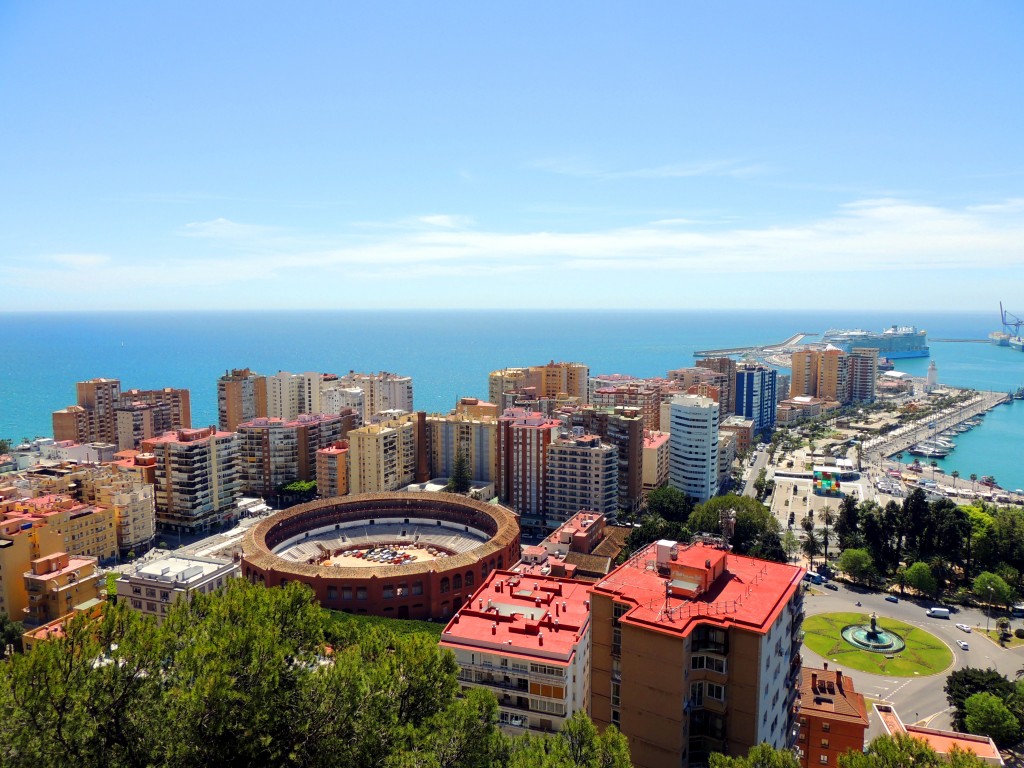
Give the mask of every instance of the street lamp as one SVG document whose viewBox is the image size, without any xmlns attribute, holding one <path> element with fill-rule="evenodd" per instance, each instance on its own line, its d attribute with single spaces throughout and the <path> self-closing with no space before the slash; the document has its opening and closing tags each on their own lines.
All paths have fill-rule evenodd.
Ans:
<svg viewBox="0 0 1024 768">
<path fill-rule="evenodd" d="M 989 632 L 989 627 L 991 607 L 991 597 L 993 588 L 990 584 L 987 589 L 989 599 L 986 612 L 986 634 L 990 633 Z"/>
</svg>

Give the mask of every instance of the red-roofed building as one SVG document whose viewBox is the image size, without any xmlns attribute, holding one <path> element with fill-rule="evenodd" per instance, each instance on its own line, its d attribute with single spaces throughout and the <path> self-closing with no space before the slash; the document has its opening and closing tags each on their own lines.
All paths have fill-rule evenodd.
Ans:
<svg viewBox="0 0 1024 768">
<path fill-rule="evenodd" d="M 853 680 L 839 669 L 829 669 L 827 661 L 822 668 L 803 667 L 798 697 L 799 717 L 798 749 L 802 768 L 813 768 L 817 766 L 837 766 L 839 756 L 851 750 L 859 751 L 864 747 L 865 734 L 869 725 L 864 695 L 855 692 Z"/>
<path fill-rule="evenodd" d="M 463 687 L 482 686 L 494 692 L 499 700 L 499 724 L 509 732 L 520 733 L 526 730 L 549 732 L 559 730 L 566 719 L 579 710 L 586 710 L 589 699 L 589 681 L 590 609 L 588 585 L 569 580 L 497 571 L 491 573 L 474 595 L 451 619 L 443 632 L 440 646 L 453 652 L 460 667 L 459 679 Z"/>
<path fill-rule="evenodd" d="M 902 733 L 926 742 L 941 758 L 948 760 L 950 753 L 955 749 L 973 753 L 988 764 L 1002 766 L 1004 762 L 996 746 L 990 737 L 928 728 L 912 725 L 905 725 L 894 708 L 889 705 L 875 704 L 874 707 L 887 733 L 891 735 Z"/>
<path fill-rule="evenodd" d="M 632 759 L 637 768 L 656 768 L 706 764 L 709 753 L 742 754 L 762 741 L 779 748 L 794 746 L 794 712 L 800 668 L 800 627 L 803 615 L 802 568 L 728 553 L 713 537 L 704 537 L 691 544 L 662 541 L 652 543 L 592 587 L 592 655 L 591 716 L 600 727 L 615 723 L 629 739 Z"/>
</svg>

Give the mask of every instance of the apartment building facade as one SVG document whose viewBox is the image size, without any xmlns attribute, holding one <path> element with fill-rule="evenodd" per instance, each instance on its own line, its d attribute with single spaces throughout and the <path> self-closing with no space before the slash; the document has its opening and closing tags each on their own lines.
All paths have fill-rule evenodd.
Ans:
<svg viewBox="0 0 1024 768">
<path fill-rule="evenodd" d="M 584 433 L 582 428 L 575 428 L 573 435 L 555 439 L 548 448 L 546 495 L 547 526 L 557 528 L 583 509 L 614 519 L 618 509 L 618 475 L 617 448 L 601 440 L 600 436 Z"/>
<path fill-rule="evenodd" d="M 677 395 L 670 403 L 669 484 L 700 502 L 706 501 L 718 493 L 719 460 L 718 453 L 719 423 L 719 404 L 710 398 L 693 395 Z"/>
<path fill-rule="evenodd" d="M 217 382 L 218 425 L 220 430 L 227 432 L 235 431 L 240 423 L 267 416 L 267 378 L 246 368 L 227 371 Z"/>
<path fill-rule="evenodd" d="M 101 584 L 96 558 L 76 556 L 63 552 L 55 553 L 32 560 L 29 570 L 23 573 L 24 584 L 28 599 L 28 604 L 24 614 L 26 626 L 36 626 L 45 624 L 72 612 L 73 607 L 98 597 L 98 591 Z"/>
<path fill-rule="evenodd" d="M 277 493 L 280 487 L 294 481 L 316 481 L 316 452 L 343 438 L 347 433 L 346 423 L 341 415 L 304 414 L 291 421 L 275 418 L 258 418 L 238 425 L 239 461 L 243 492 L 267 496 Z"/>
<path fill-rule="evenodd" d="M 709 537 L 688 544 L 666 541 L 652 543 L 591 588 L 592 654 L 591 717 L 600 728 L 614 723 L 628 739 L 633 763 L 639 768 L 672 768 L 706 764 L 712 751 L 736 756 L 763 742 L 780 749 L 795 746 L 795 705 L 800 671 L 800 628 L 803 615 L 802 568 L 732 554 Z"/>
<path fill-rule="evenodd" d="M 523 526 L 551 531 L 557 525 L 548 524 L 547 515 L 548 448 L 559 434 L 562 423 L 539 412 L 513 408 L 506 410 L 498 420 L 499 466 L 497 489 L 499 498 L 519 515 Z"/>
<path fill-rule="evenodd" d="M 457 456 L 463 457 L 469 464 L 473 480 L 494 484 L 498 473 L 498 421 L 496 415 L 475 415 L 464 411 L 463 414 L 431 415 L 426 416 L 426 438 L 431 477 L 440 478 L 451 477 Z"/>
<path fill-rule="evenodd" d="M 492 691 L 498 699 L 499 726 L 508 733 L 555 733 L 577 711 L 586 711 L 590 698 L 590 617 L 588 585 L 570 580 L 520 574 L 500 570 L 491 572 L 472 597 L 451 619 L 442 634 L 439 646 L 452 652 L 459 666 L 458 678 L 462 688 L 481 687 Z"/>
<path fill-rule="evenodd" d="M 116 583 L 118 599 L 129 604 L 136 611 L 144 615 L 153 617 L 158 623 L 162 623 L 170 608 L 179 599 L 189 599 L 193 594 L 213 592 L 225 586 L 229 580 L 240 575 L 239 563 L 214 558 L 171 554 L 135 567 L 132 571 L 120 575 Z"/>
<path fill-rule="evenodd" d="M 777 392 L 777 373 L 775 369 L 760 364 L 744 362 L 737 366 L 734 390 L 736 403 L 734 414 L 753 421 L 757 432 L 770 432 L 776 424 Z"/>
<path fill-rule="evenodd" d="M 415 482 L 418 456 L 418 419 L 414 413 L 394 420 L 368 425 L 349 432 L 349 490 L 353 494 L 394 491 Z"/>
<path fill-rule="evenodd" d="M 412 413 L 414 409 L 414 389 L 412 377 L 390 372 L 362 373 L 351 371 L 337 380 L 337 386 L 343 388 L 353 388 L 361 390 L 363 394 L 363 403 L 362 418 L 365 425 L 376 415 L 387 411 L 401 411 L 405 413 Z"/>
<path fill-rule="evenodd" d="M 854 681 L 837 668 L 831 669 L 826 661 L 822 668 L 802 667 L 797 703 L 799 714 L 799 732 L 797 746 L 801 768 L 836 767 L 840 756 L 851 750 L 860 752 L 863 748 L 869 725 L 865 697 L 855 690 Z"/>
<path fill-rule="evenodd" d="M 349 491 L 349 444 L 347 440 L 342 440 L 320 449 L 316 453 L 316 473 L 318 494 L 324 498 L 347 495 Z"/>
<path fill-rule="evenodd" d="M 615 447 L 617 452 L 618 498 L 618 508 L 628 512 L 636 510 L 641 502 L 643 491 L 643 446 L 645 421 L 639 409 L 621 406 L 610 408 L 591 405 L 590 406 L 570 408 L 556 414 L 569 429 L 582 428 L 585 433 L 599 435 L 603 441 Z"/>
<path fill-rule="evenodd" d="M 177 430 L 143 442 L 143 451 L 155 456 L 155 497 L 158 528 L 168 532 L 198 533 L 235 519 L 237 515 L 237 502 L 242 490 L 237 433 L 220 432 L 212 426 L 200 429 Z"/>
</svg>

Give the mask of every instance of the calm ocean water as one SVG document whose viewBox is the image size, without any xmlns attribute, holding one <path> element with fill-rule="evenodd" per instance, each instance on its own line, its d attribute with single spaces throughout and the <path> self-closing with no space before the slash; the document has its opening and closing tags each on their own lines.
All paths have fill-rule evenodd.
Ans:
<svg viewBox="0 0 1024 768">
<path fill-rule="evenodd" d="M 1024 354 L 986 344 L 933 342 L 937 338 L 984 338 L 997 327 L 998 313 L 746 312 L 561 312 L 505 311 L 483 312 L 337 312 L 0 314 L 0 435 L 13 439 L 51 434 L 50 412 L 75 402 L 74 382 L 99 376 L 114 377 L 130 388 L 184 387 L 191 391 L 194 425 L 216 423 L 216 380 L 226 369 L 247 367 L 265 374 L 314 370 L 334 372 L 390 370 L 414 377 L 416 408 L 446 412 L 460 396 L 486 396 L 488 371 L 505 366 L 537 364 L 553 360 L 577 360 L 589 365 L 592 373 L 628 373 L 640 376 L 663 375 L 667 370 L 692 364 L 694 350 L 781 341 L 797 332 L 821 333 L 829 327 L 880 330 L 892 324 L 914 324 L 926 329 L 942 383 L 1003 391 L 1024 385 Z M 996 409 L 981 427 L 959 438 L 957 450 L 942 464 L 950 472 L 993 474 L 1006 488 L 1024 487 L 1024 401 Z M 896 361 L 899 369 L 923 376 L 928 359 Z"/>
</svg>

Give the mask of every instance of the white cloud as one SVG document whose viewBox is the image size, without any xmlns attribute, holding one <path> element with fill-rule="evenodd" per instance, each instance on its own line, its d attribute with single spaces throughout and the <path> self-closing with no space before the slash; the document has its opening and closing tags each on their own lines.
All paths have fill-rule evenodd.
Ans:
<svg viewBox="0 0 1024 768">
<path fill-rule="evenodd" d="M 108 264 L 111 260 L 110 255 L 96 253 L 62 253 L 49 256 L 48 260 L 53 263 L 64 267 L 68 267 L 74 269 L 86 269 L 98 267 Z"/>
<path fill-rule="evenodd" d="M 146 259 L 134 254 L 119 254 L 117 262 L 102 254 L 62 253 L 0 269 L 0 283 L 52 294 L 59 291 L 71 295 L 165 295 L 169 289 L 191 294 L 198 283 L 219 296 L 242 293 L 271 307 L 282 289 L 301 284 L 311 302 L 331 300 L 340 286 L 388 286 L 389 292 L 430 286 L 432 291 L 456 291 L 461 278 L 481 287 L 499 279 L 529 276 L 531 291 L 554 300 L 583 279 L 593 300 L 610 300 L 627 280 L 644 286 L 642 294 L 665 295 L 668 286 L 701 285 L 700 296 L 710 302 L 707 285 L 742 276 L 756 287 L 759 275 L 847 274 L 889 290 L 882 272 L 915 271 L 931 276 L 931 286 L 945 281 L 942 271 L 971 269 L 979 281 L 1000 273 L 1012 278 L 1024 265 L 1024 220 L 1019 199 L 953 208 L 894 198 L 855 200 L 816 220 L 749 228 L 720 220 L 713 222 L 676 218 L 623 227 L 575 231 L 500 231 L 470 226 L 470 220 L 447 213 L 411 217 L 378 230 L 352 227 L 340 234 L 284 232 L 273 228 L 217 220 L 192 227 L 192 231 L 229 232 L 231 249 L 197 254 L 194 248 Z M 352 294 L 361 303 L 375 300 L 360 288 Z"/>
</svg>

